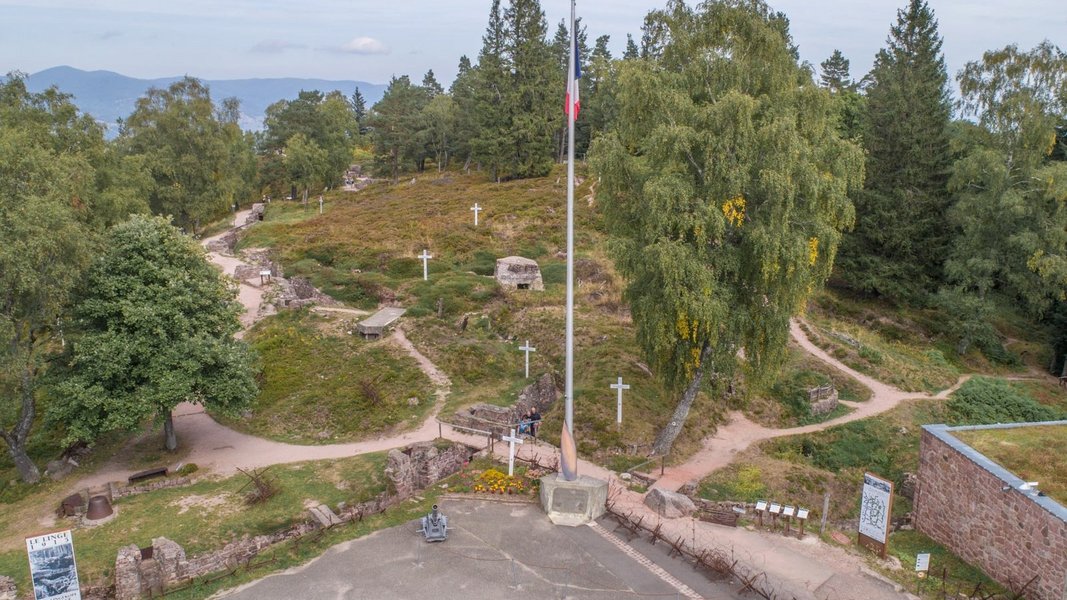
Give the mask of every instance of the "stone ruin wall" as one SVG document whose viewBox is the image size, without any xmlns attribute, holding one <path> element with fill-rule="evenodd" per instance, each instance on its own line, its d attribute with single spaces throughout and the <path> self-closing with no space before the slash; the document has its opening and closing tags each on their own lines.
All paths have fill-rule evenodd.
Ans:
<svg viewBox="0 0 1067 600">
<path fill-rule="evenodd" d="M 227 544 L 222 549 L 193 557 L 187 557 L 182 546 L 165 538 L 155 538 L 152 542 L 152 558 L 143 559 L 141 549 L 134 544 L 120 549 L 116 558 L 114 596 L 119 600 L 133 600 L 161 594 L 163 590 L 180 586 L 194 579 L 247 564 L 273 545 L 298 538 L 319 529 L 318 525 L 309 520 L 271 534 L 244 537 Z M 440 480 L 459 471 L 471 458 L 473 450 L 463 444 L 453 443 L 446 447 L 439 447 L 432 442 L 422 442 L 405 448 L 390 451 L 385 474 L 396 493 L 383 493 L 367 501 L 351 505 L 343 503 L 338 506 L 337 513 L 343 523 L 358 521 L 367 516 L 380 513 Z M 2 595 L 3 583 L 0 579 L 0 600 L 5 600 Z"/>
<path fill-rule="evenodd" d="M 924 426 L 921 439 L 919 471 L 915 502 L 914 519 L 917 529 L 937 541 L 1005 586 L 1010 583 L 1020 588 L 1037 575 L 1026 597 L 1035 600 L 1062 600 L 1067 597 L 1067 509 L 1046 497 L 1034 498 L 1015 489 L 1003 490 L 1005 486 L 1017 487 L 1021 481 L 948 433 L 944 426 Z"/>
<path fill-rule="evenodd" d="M 552 374 L 546 373 L 522 390 L 515 405 L 508 408 L 485 404 L 478 404 L 457 412 L 451 421 L 454 425 L 491 432 L 497 436 L 509 433 L 510 428 L 514 427 L 521 416 L 526 414 L 531 407 L 536 407 L 542 415 L 558 400 L 559 392 Z"/>
</svg>

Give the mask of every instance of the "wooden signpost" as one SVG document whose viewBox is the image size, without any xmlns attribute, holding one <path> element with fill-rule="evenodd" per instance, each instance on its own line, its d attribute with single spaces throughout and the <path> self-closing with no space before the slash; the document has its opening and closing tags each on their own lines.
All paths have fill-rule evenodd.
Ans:
<svg viewBox="0 0 1067 600">
<path fill-rule="evenodd" d="M 797 511 L 796 517 L 799 523 L 799 531 L 798 538 L 801 539 L 804 537 L 804 531 L 805 523 L 808 518 L 809 510 L 805 508 L 798 508 Z"/>
<path fill-rule="evenodd" d="M 767 501 L 763 500 L 758 500 L 755 505 L 755 511 L 758 513 L 759 527 L 762 528 L 764 524 L 763 521 L 763 517 L 764 513 L 767 509 L 768 505 Z"/>
<path fill-rule="evenodd" d="M 887 557 L 888 539 L 893 500 L 893 482 L 868 472 L 864 476 L 858 530 L 858 544 L 878 554 L 883 559 Z"/>
<path fill-rule="evenodd" d="M 782 508 L 780 504 L 772 502 L 770 505 L 769 510 L 772 516 L 772 521 L 771 526 L 772 530 L 776 530 L 777 521 Z"/>
</svg>

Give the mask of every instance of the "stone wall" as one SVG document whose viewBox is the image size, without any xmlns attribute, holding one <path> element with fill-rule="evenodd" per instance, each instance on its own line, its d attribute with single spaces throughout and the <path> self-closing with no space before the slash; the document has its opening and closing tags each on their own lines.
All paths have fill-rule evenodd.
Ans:
<svg viewBox="0 0 1067 600">
<path fill-rule="evenodd" d="M 16 600 L 17 596 L 16 584 L 13 578 L 5 576 L 0 576 L 0 600 Z"/>
<path fill-rule="evenodd" d="M 917 529 L 939 542 L 1004 585 L 1013 584 L 1020 588 L 1037 575 L 1026 597 L 1038 600 L 1062 600 L 1067 598 L 1067 508 L 1045 496 L 1038 496 L 1019 490 L 1024 481 L 951 435 L 952 431 L 1021 426 L 1017 424 L 950 428 L 943 425 L 924 425 L 921 439 L 920 464 L 915 501 L 914 519 Z"/>
<path fill-rule="evenodd" d="M 838 392 L 835 388 L 827 397 L 810 402 L 810 411 L 813 416 L 822 416 L 831 413 L 838 405 L 839 396 Z"/>
<path fill-rule="evenodd" d="M 189 485 L 193 480 L 189 477 L 177 477 L 179 478 L 163 479 L 148 483 L 132 486 L 117 486 L 113 483 L 108 483 L 108 488 L 109 494 L 112 500 L 145 493 L 158 490 Z"/>
<path fill-rule="evenodd" d="M 153 538 L 150 558 L 142 558 L 142 550 L 133 544 L 120 549 L 116 558 L 114 577 L 115 598 L 119 600 L 136 600 L 145 596 L 157 596 L 165 590 L 180 586 L 194 579 L 247 564 L 273 545 L 301 537 L 320 528 L 312 521 L 305 521 L 271 534 L 244 537 L 228 544 L 219 550 L 188 558 L 179 544 L 165 538 Z M 354 504 L 340 503 L 336 512 L 342 523 L 357 522 L 370 515 L 379 514 L 418 491 L 459 470 L 470 458 L 472 450 L 461 444 L 452 444 L 441 449 L 429 441 L 390 452 L 386 474 L 399 493 L 395 494 L 383 493 L 369 500 Z"/>
<path fill-rule="evenodd" d="M 419 442 L 401 450 L 396 449 L 389 451 L 385 473 L 397 497 L 402 499 L 410 497 L 415 491 L 423 489 L 441 479 L 459 471 L 471 459 L 472 449 L 462 444 L 454 443 L 446 447 L 440 448 L 433 442 Z"/>
<path fill-rule="evenodd" d="M 534 382 L 523 389 L 514 405 L 508 408 L 485 404 L 477 404 L 457 412 L 452 419 L 452 423 L 459 426 L 493 432 L 497 436 L 509 433 L 510 428 L 515 427 L 522 416 L 526 414 L 531 407 L 535 407 L 542 414 L 549 410 L 559 397 L 559 392 L 552 374 L 547 373 L 542 375 Z"/>
</svg>

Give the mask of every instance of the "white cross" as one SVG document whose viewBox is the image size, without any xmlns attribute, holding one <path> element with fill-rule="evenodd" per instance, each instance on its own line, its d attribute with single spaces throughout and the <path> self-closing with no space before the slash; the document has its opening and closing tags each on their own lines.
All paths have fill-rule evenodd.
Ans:
<svg viewBox="0 0 1067 600">
<path fill-rule="evenodd" d="M 428 250 L 424 250 L 422 254 L 417 257 L 423 260 L 424 281 L 428 280 L 428 260 L 433 256 L 428 254 Z"/>
<path fill-rule="evenodd" d="M 319 198 L 319 204 L 320 214 L 324 213 L 323 212 L 323 195 L 320 195 Z"/>
<path fill-rule="evenodd" d="M 475 205 L 469 209 L 474 212 L 474 222 L 475 226 L 478 226 L 478 216 L 480 211 L 483 210 L 476 202 Z"/>
<path fill-rule="evenodd" d="M 516 436 L 514 427 L 510 431 L 510 436 L 502 436 L 501 440 L 509 443 L 509 461 L 508 465 L 509 469 L 508 473 L 509 477 L 513 476 L 515 452 L 515 443 L 524 444 L 523 440 L 517 437 Z"/>
<path fill-rule="evenodd" d="M 622 395 L 624 389 L 630 389 L 630 384 L 623 384 L 623 378 L 620 376 L 615 384 L 611 384 L 609 388 L 616 389 L 618 393 L 617 398 L 617 423 L 621 425 L 622 419 Z"/>
<path fill-rule="evenodd" d="M 525 352 L 525 377 L 528 378 L 529 376 L 529 370 L 530 352 L 535 352 L 537 348 L 530 346 L 529 340 L 526 340 L 525 345 L 519 347 L 519 350 Z"/>
</svg>

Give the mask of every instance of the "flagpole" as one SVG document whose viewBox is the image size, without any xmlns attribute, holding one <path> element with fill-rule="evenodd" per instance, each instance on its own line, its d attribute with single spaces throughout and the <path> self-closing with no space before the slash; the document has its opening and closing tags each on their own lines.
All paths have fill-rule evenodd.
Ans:
<svg viewBox="0 0 1067 600">
<path fill-rule="evenodd" d="M 567 205 L 566 300 L 565 403 L 565 426 L 573 445 L 573 439 L 573 352 L 574 338 L 573 323 L 574 301 L 573 297 L 574 265 L 574 159 L 575 114 L 574 103 L 576 35 L 575 0 L 571 0 L 570 43 L 568 75 L 568 85 L 569 99 L 567 109 L 568 139 L 567 188 Z M 569 470 L 576 478 L 577 472 L 576 454 L 574 463 Z M 568 452 L 564 451 L 562 455 L 566 461 Z"/>
</svg>

